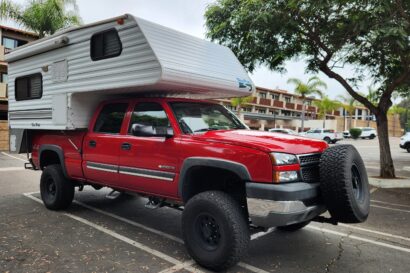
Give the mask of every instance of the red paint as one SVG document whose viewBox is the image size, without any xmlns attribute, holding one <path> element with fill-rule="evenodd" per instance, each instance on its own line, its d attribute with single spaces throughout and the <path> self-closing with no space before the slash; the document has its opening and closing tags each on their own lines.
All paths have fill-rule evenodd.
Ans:
<svg viewBox="0 0 410 273">
<path fill-rule="evenodd" d="M 82 131 L 37 131 L 33 138 L 33 149 L 32 154 L 35 165 L 39 167 L 38 149 L 45 144 L 60 146 L 64 153 L 66 169 L 70 178 L 96 184 L 106 185 L 111 187 L 178 199 L 178 178 L 184 159 L 191 157 L 207 157 L 227 160 L 240 163 L 247 167 L 253 182 L 272 183 L 273 170 L 300 170 L 300 165 L 280 166 L 273 166 L 269 153 L 274 152 L 282 152 L 294 154 L 304 154 L 322 152 L 328 147 L 326 142 L 282 134 L 247 130 L 228 130 L 210 131 L 201 135 L 188 135 L 182 133 L 167 101 L 190 101 L 183 99 L 175 99 L 157 98 L 155 99 L 139 99 L 114 101 L 129 103 L 128 111 L 124 119 L 121 129 L 121 133 L 117 135 L 94 133 L 93 129 L 98 115 L 104 104 L 115 102 L 113 101 L 102 103 L 91 120 L 88 130 Z M 132 111 L 138 102 L 151 101 L 160 103 L 165 110 L 174 130 L 174 137 L 168 139 L 157 137 L 136 137 L 128 134 L 128 130 Z M 166 172 L 171 172 L 177 174 L 172 182 L 159 180 L 154 178 L 133 176 L 115 173 L 110 173 L 86 168 L 86 161 Z M 121 150 L 121 144 L 125 142 L 131 144 L 131 150 Z M 96 141 L 96 147 L 90 147 L 90 141 Z M 81 148 L 81 153 L 76 148 Z"/>
</svg>

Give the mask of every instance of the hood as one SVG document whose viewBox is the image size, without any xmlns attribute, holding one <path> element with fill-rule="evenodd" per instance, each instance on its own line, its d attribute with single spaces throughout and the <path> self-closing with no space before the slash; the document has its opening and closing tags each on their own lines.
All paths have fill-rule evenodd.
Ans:
<svg viewBox="0 0 410 273">
<path fill-rule="evenodd" d="M 293 154 L 303 154 L 323 152 L 328 146 L 323 140 L 317 140 L 300 136 L 279 133 L 248 130 L 235 130 L 223 131 L 219 130 L 217 131 L 210 131 L 200 135 L 194 135 L 193 137 L 201 140 L 224 143 L 233 145 L 237 145 L 260 150 L 267 152 L 281 152 Z"/>
</svg>

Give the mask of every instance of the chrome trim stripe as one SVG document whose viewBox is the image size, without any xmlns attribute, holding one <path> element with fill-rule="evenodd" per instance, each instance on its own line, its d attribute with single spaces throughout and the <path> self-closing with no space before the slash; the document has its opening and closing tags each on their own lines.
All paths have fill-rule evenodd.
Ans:
<svg viewBox="0 0 410 273">
<path fill-rule="evenodd" d="M 87 161 L 86 163 L 86 167 L 89 169 L 91 169 L 103 171 L 114 173 L 118 173 L 118 166 L 114 165 L 106 164 L 91 162 Z"/>
<path fill-rule="evenodd" d="M 145 169 L 128 167 L 120 166 L 119 168 L 119 172 L 125 174 L 131 175 L 144 177 L 153 178 L 170 181 L 174 181 L 173 180 L 175 176 L 175 173 L 160 171 Z"/>
<path fill-rule="evenodd" d="M 121 166 L 107 164 L 91 162 L 87 161 L 85 166 L 90 169 L 108 172 L 114 173 L 118 173 L 135 176 L 144 177 L 162 180 L 169 181 L 173 181 L 175 177 L 175 173 L 160 171 L 146 169 L 136 168 Z"/>
</svg>

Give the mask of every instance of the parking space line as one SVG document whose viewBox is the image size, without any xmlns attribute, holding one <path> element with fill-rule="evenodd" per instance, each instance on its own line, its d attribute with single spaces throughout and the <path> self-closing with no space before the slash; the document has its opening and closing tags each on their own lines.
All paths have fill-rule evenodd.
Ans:
<svg viewBox="0 0 410 273">
<path fill-rule="evenodd" d="M 160 273 L 174 273 L 189 266 L 191 266 L 195 264 L 195 261 L 191 260 L 186 262 L 177 264 L 172 267 L 165 269 L 159 272 Z M 192 271 L 195 272 L 199 272 L 197 271 Z"/>
<path fill-rule="evenodd" d="M 338 223 L 339 226 L 346 227 L 346 228 L 358 230 L 370 233 L 372 233 L 380 235 L 387 237 L 389 237 L 402 240 L 410 241 L 410 238 L 401 236 L 388 233 L 363 228 L 352 225 L 342 224 L 344 223 Z"/>
<path fill-rule="evenodd" d="M 388 205 L 397 206 L 403 207 L 410 208 L 410 205 L 404 205 L 395 203 L 391 203 L 377 200 L 373 200 L 372 198 L 371 202 L 379 203 Z"/>
<path fill-rule="evenodd" d="M 0 168 L 0 172 L 4 172 L 17 171 L 21 171 L 26 169 L 22 167 L 3 167 L 5 168 Z"/>
<path fill-rule="evenodd" d="M 378 189 L 379 188 L 375 187 L 371 189 L 370 190 L 370 194 L 371 194 L 378 190 Z"/>
<path fill-rule="evenodd" d="M 25 162 L 29 162 L 27 160 L 14 156 L 9 154 L 5 152 L 2 152 L 0 153 L 11 158 L 19 160 Z"/>
<path fill-rule="evenodd" d="M 371 207 L 380 208 L 388 210 L 403 212 L 410 213 L 410 210 L 399 209 L 395 208 L 386 207 L 377 205 L 370 205 Z"/>
<path fill-rule="evenodd" d="M 389 244 L 370 239 L 364 238 L 354 235 L 344 233 L 324 228 L 309 225 L 305 227 L 313 230 L 331 234 L 356 240 L 364 242 L 371 244 L 380 246 L 400 251 L 410 253 L 410 248 L 407 248 L 399 246 Z"/>
<path fill-rule="evenodd" d="M 162 259 L 172 264 L 176 265 L 185 264 L 185 262 L 182 262 L 168 255 L 156 250 L 142 244 L 129 238 L 109 229 L 99 225 L 91 222 L 83 218 L 74 215 L 70 213 L 62 213 L 66 216 L 91 227 L 119 240 L 131 245 L 152 255 Z M 186 269 L 193 272 L 202 272 L 202 271 L 193 267 L 189 265 L 185 265 L 185 266 L 179 269 Z M 40 199 L 28 194 L 23 195 L 39 203 L 43 203 Z M 193 262 L 191 259 L 189 262 Z"/>
<path fill-rule="evenodd" d="M 255 240 L 264 236 L 267 235 L 275 230 L 275 228 L 270 228 L 266 231 L 264 231 L 256 233 L 251 236 L 251 240 Z"/>
<path fill-rule="evenodd" d="M 146 230 L 150 232 L 161 236 L 171 240 L 182 244 L 185 243 L 181 239 L 177 237 L 152 228 L 146 226 L 133 221 L 120 216 L 116 215 L 88 205 L 76 200 L 73 201 L 73 202 L 88 209 L 93 211 L 110 217 L 126 223 L 139 228 Z"/>
</svg>

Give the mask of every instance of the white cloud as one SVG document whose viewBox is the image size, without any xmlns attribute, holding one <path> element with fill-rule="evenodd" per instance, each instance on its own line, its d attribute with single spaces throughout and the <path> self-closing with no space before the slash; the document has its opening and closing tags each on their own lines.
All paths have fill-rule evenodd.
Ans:
<svg viewBox="0 0 410 273">
<path fill-rule="evenodd" d="M 166 26 L 201 38 L 205 38 L 205 25 L 204 14 L 207 4 L 214 2 L 211 0 L 142 0 L 77 0 L 81 16 L 85 24 L 124 14 L 129 13 Z M 262 67 L 256 70 L 251 76 L 257 86 L 269 88 L 278 88 L 292 91 L 294 87 L 286 83 L 288 78 L 299 78 L 306 81 L 311 75 L 305 74 L 306 64 L 302 61 L 289 61 L 286 66 L 287 72 L 284 74 L 269 71 L 267 68 Z M 319 74 L 320 78 L 327 83 L 328 87 L 327 93 L 334 98 L 340 94 L 345 94 L 345 90 L 339 83 L 334 80 L 329 79 L 326 75 Z M 343 75 L 352 75 L 351 68 L 345 68 L 340 71 Z M 361 89 L 365 93 L 370 82 L 365 82 Z M 22 4 L 27 3 L 27 0 L 16 0 L 15 2 Z M 2 22 L 15 27 L 16 25 L 10 22 Z"/>
</svg>

